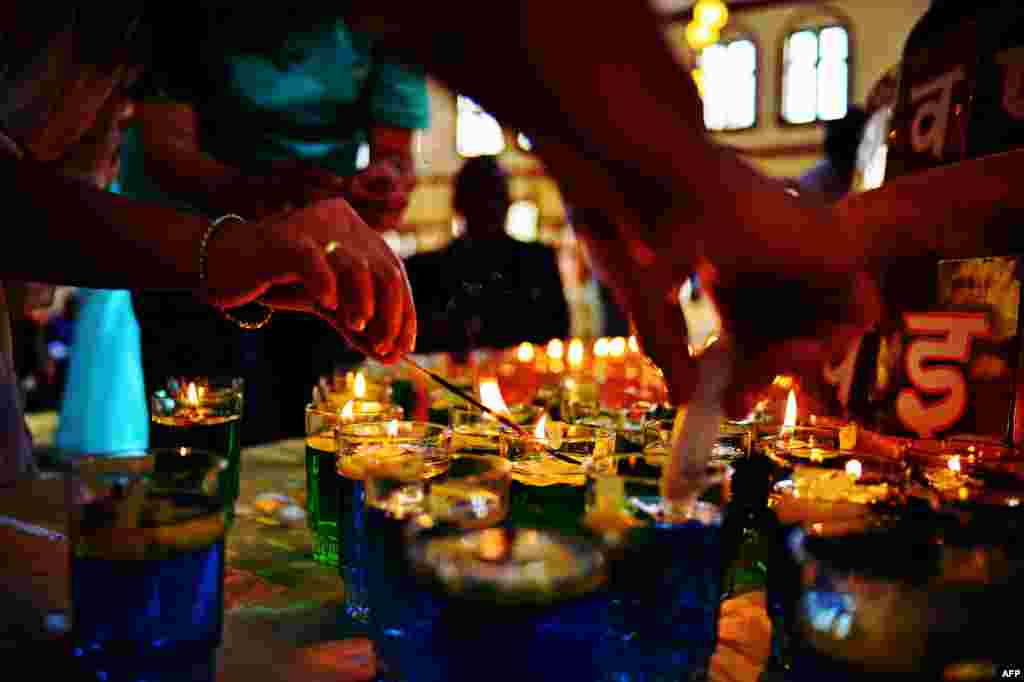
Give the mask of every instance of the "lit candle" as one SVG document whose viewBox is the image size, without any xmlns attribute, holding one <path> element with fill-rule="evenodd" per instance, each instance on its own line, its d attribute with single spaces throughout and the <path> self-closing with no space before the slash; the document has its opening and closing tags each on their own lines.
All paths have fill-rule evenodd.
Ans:
<svg viewBox="0 0 1024 682">
<path fill-rule="evenodd" d="M 595 341 L 593 349 L 595 369 L 595 377 L 598 382 L 602 384 L 606 381 L 607 359 L 609 352 L 609 339 L 602 337 Z"/>
<path fill-rule="evenodd" d="M 791 388 L 788 394 L 787 403 L 784 418 L 783 426 L 781 434 L 787 442 L 791 439 L 796 427 L 797 417 L 797 405 L 795 393 Z"/>
<path fill-rule="evenodd" d="M 528 363 L 532 362 L 535 356 L 534 346 L 528 342 L 522 342 L 517 349 L 517 358 L 520 363 Z"/>
<path fill-rule="evenodd" d="M 546 352 L 549 362 L 548 366 L 550 372 L 559 373 L 564 370 L 563 355 L 564 357 L 564 343 L 559 339 L 553 339 L 548 342 Z"/>
<path fill-rule="evenodd" d="M 609 353 L 612 358 L 616 360 L 622 360 L 625 355 L 627 344 L 625 337 L 614 337 L 609 344 Z"/>
<path fill-rule="evenodd" d="M 860 461 L 856 459 L 852 459 L 846 463 L 845 468 L 846 473 L 854 480 L 858 480 L 861 478 L 863 471 L 862 465 Z"/>
<path fill-rule="evenodd" d="M 569 345 L 567 358 L 570 370 L 577 373 L 582 369 L 584 360 L 584 347 L 582 341 L 577 338 L 573 338 Z"/>
</svg>

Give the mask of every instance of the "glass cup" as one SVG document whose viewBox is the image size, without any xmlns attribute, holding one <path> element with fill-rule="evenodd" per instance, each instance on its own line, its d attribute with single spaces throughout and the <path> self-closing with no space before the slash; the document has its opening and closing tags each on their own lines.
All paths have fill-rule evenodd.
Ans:
<svg viewBox="0 0 1024 682">
<path fill-rule="evenodd" d="M 505 458 L 496 456 L 471 454 L 456 451 L 451 454 L 447 471 L 430 481 L 426 510 L 431 517 L 449 523 L 456 523 L 463 528 L 483 528 L 495 525 L 505 520 L 509 514 L 511 474 L 511 463 Z"/>
<path fill-rule="evenodd" d="M 374 503 L 387 506 L 387 511 L 401 512 L 402 508 L 419 509 L 424 496 L 420 483 L 402 480 L 412 468 L 420 476 L 428 478 L 442 474 L 448 468 L 450 433 L 446 427 L 428 422 L 388 421 L 341 425 L 337 431 L 337 487 L 339 544 L 338 565 L 345 587 L 345 612 L 357 622 L 368 623 L 370 616 L 367 577 L 368 536 L 366 530 L 366 508 L 370 494 Z M 367 465 L 371 460 L 378 463 L 375 470 L 378 474 L 368 488 L 365 481 Z M 391 465 L 396 478 L 389 483 L 386 476 L 385 465 Z"/>
<path fill-rule="evenodd" d="M 616 433 L 616 452 L 625 453 L 642 451 L 644 443 L 643 428 L 646 422 L 646 411 L 642 408 L 611 408 L 599 406 L 585 406 L 577 404 L 572 410 L 563 410 L 563 417 L 567 422 L 611 430 Z"/>
<path fill-rule="evenodd" d="M 586 465 L 585 524 L 606 542 L 612 559 L 606 654 L 606 672 L 614 679 L 632 679 L 642 668 L 685 680 L 684 670 L 699 680 L 706 673 L 717 642 L 719 609 L 722 593 L 722 515 L 719 507 L 705 502 L 677 504 L 661 497 L 661 477 L 665 458 L 643 454 L 611 455 L 592 458 Z"/>
<path fill-rule="evenodd" d="M 508 439 L 513 430 L 476 409 L 460 408 L 452 408 L 449 412 L 449 423 L 451 430 L 451 449 L 466 454 L 493 455 L 506 458 L 508 451 Z"/>
<path fill-rule="evenodd" d="M 214 680 L 216 651 L 221 642 L 223 615 L 224 545 L 227 504 L 220 488 L 228 461 L 212 453 L 183 447 L 115 457 L 89 456 L 69 460 L 66 485 L 69 525 L 73 654 L 83 679 L 141 681 Z"/>
<path fill-rule="evenodd" d="M 339 556 L 339 530 L 340 506 L 337 467 L 338 445 L 335 433 L 340 424 L 395 420 L 403 418 L 403 410 L 399 407 L 380 404 L 377 410 L 359 410 L 348 416 L 342 416 L 340 410 L 321 403 L 307 405 L 305 412 L 306 435 L 305 444 L 306 487 L 307 497 L 307 516 L 309 527 L 313 534 L 313 556 L 316 561 L 331 566 L 338 566 Z"/>
<path fill-rule="evenodd" d="M 240 432 L 243 403 L 244 382 L 241 378 L 215 379 L 195 378 L 169 378 L 162 388 L 155 391 L 150 399 L 151 417 L 150 444 L 153 449 L 186 447 L 215 453 L 227 460 L 228 466 L 222 473 L 220 489 L 224 496 L 229 524 L 234 520 L 234 506 L 240 494 Z"/>
<path fill-rule="evenodd" d="M 712 462 L 733 462 L 749 453 L 751 446 L 751 432 L 749 427 L 745 425 L 727 421 L 722 423 L 711 457 Z M 644 425 L 642 439 L 644 452 L 667 454 L 671 451 L 674 425 L 676 421 L 667 419 L 646 421 Z"/>
</svg>

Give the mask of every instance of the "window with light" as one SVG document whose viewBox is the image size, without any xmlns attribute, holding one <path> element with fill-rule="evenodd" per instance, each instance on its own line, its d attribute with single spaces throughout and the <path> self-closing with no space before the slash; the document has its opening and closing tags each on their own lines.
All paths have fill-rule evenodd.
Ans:
<svg viewBox="0 0 1024 682">
<path fill-rule="evenodd" d="M 458 95 L 456 103 L 456 148 L 459 155 L 465 158 L 484 155 L 495 155 L 501 153 L 505 147 L 505 139 L 500 123 L 468 97 Z"/>
<path fill-rule="evenodd" d="M 748 39 L 736 39 L 704 47 L 698 58 L 702 91 L 705 125 L 708 130 L 717 131 L 743 130 L 754 127 L 757 122 L 757 48 L 754 42 Z"/>
<path fill-rule="evenodd" d="M 850 43 L 847 29 L 839 24 L 813 28 L 803 28 L 789 34 L 785 40 L 781 114 L 784 121 L 791 124 L 803 124 L 840 119 L 846 115 L 849 103 L 850 75 Z"/>
</svg>

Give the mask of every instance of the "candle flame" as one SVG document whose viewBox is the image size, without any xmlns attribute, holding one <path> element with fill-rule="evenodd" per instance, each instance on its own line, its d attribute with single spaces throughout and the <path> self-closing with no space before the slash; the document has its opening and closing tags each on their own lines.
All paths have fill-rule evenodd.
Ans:
<svg viewBox="0 0 1024 682">
<path fill-rule="evenodd" d="M 546 353 L 551 360 L 561 360 L 564 353 L 564 345 L 562 341 L 558 339 L 553 339 L 548 342 Z"/>
<path fill-rule="evenodd" d="M 625 337 L 616 337 L 610 342 L 610 346 L 609 348 L 611 356 L 617 358 L 623 357 L 625 353 L 627 343 Z"/>
<path fill-rule="evenodd" d="M 546 429 L 547 415 L 545 412 L 540 418 L 537 422 L 534 431 L 534 436 L 539 439 L 544 439 L 546 436 Z"/>
<path fill-rule="evenodd" d="M 777 375 L 773 381 L 773 385 L 784 390 L 792 389 L 794 382 L 793 377 L 785 375 Z"/>
<path fill-rule="evenodd" d="M 533 345 L 528 342 L 522 342 L 517 349 L 517 359 L 521 362 L 525 363 L 530 362 L 534 359 L 535 354 Z"/>
<path fill-rule="evenodd" d="M 191 405 L 198 406 L 199 400 L 199 396 L 196 385 L 193 383 L 189 383 L 187 388 L 186 395 L 187 402 Z"/>
<path fill-rule="evenodd" d="M 635 353 L 640 351 L 638 341 L 636 336 L 631 336 L 628 338 L 627 345 L 629 350 Z"/>
<path fill-rule="evenodd" d="M 568 352 L 568 363 L 571 368 L 576 369 L 580 368 L 582 366 L 584 355 L 584 347 L 582 342 L 579 338 L 575 338 L 570 341 Z"/>
<path fill-rule="evenodd" d="M 356 398 L 361 398 L 365 397 L 366 389 L 366 380 L 361 370 L 355 377 L 353 391 Z"/>
<path fill-rule="evenodd" d="M 948 460 L 947 465 L 950 470 L 957 473 L 960 473 L 962 468 L 961 465 L 961 459 L 959 455 L 954 455 Z"/>
<path fill-rule="evenodd" d="M 479 393 L 481 402 L 488 408 L 493 411 L 505 415 L 510 415 L 510 411 L 505 403 L 498 383 L 496 379 L 483 379 L 479 385 Z"/>
<path fill-rule="evenodd" d="M 607 357 L 609 353 L 609 339 L 603 337 L 596 340 L 594 344 L 593 350 L 595 357 Z"/>
<path fill-rule="evenodd" d="M 853 458 L 852 460 L 848 461 L 845 467 L 846 473 L 851 477 L 856 480 L 860 479 L 862 475 L 862 465 L 860 461 Z"/>
<path fill-rule="evenodd" d="M 354 400 L 349 400 L 344 406 L 341 412 L 341 416 L 343 420 L 352 420 L 354 417 Z"/>
<path fill-rule="evenodd" d="M 797 420 L 797 405 L 795 393 L 791 388 L 788 395 L 783 424 L 784 428 L 791 429 L 795 428 Z"/>
<path fill-rule="evenodd" d="M 186 447 L 180 447 L 179 450 L 179 455 L 183 457 L 188 455 L 190 450 Z"/>
<path fill-rule="evenodd" d="M 399 429 L 398 428 L 398 422 L 395 418 L 387 423 L 386 428 L 386 432 L 387 436 L 393 438 L 398 436 Z"/>
</svg>

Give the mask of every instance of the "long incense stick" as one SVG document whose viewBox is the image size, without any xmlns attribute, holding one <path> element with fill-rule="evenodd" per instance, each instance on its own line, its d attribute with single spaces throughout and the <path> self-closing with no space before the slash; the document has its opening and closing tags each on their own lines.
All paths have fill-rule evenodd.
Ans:
<svg viewBox="0 0 1024 682">
<path fill-rule="evenodd" d="M 438 375 L 422 367 L 407 355 L 402 358 L 408 365 L 416 369 L 430 378 L 453 394 L 494 417 L 504 425 L 516 431 L 518 435 L 525 436 L 529 435 L 522 427 L 506 416 L 488 407 L 461 389 L 455 386 Z"/>
<path fill-rule="evenodd" d="M 456 396 L 462 399 L 489 414 L 514 431 L 520 436 L 531 437 L 522 427 L 506 416 L 488 407 L 461 389 L 455 386 L 435 373 L 419 365 L 407 354 L 403 359 L 406 364 L 421 372 Z M 553 457 L 567 463 L 579 465 L 578 461 L 550 447 L 545 447 L 547 453 Z"/>
</svg>

